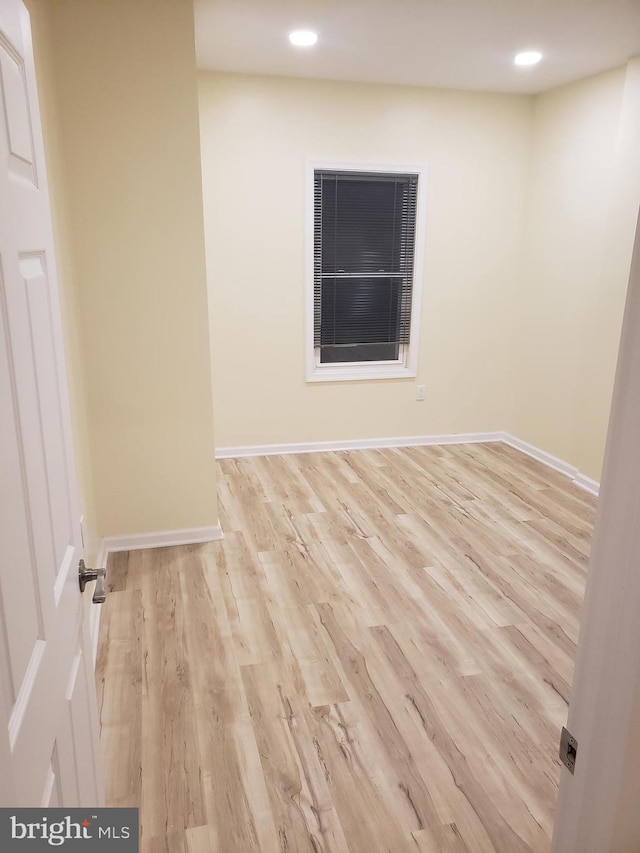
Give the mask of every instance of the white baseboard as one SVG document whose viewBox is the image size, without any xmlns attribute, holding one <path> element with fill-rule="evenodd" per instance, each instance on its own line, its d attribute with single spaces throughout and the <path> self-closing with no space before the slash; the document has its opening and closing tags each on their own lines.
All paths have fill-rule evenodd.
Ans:
<svg viewBox="0 0 640 853">
<path fill-rule="evenodd" d="M 298 443 L 289 443 L 266 445 L 255 445 L 232 447 L 221 447 L 216 449 L 216 459 L 272 455 L 279 455 L 352 450 L 375 449 L 401 447 L 478 443 L 502 441 L 504 436 L 503 432 L 486 432 L 484 433 L 468 433 L 364 439 Z"/>
<path fill-rule="evenodd" d="M 259 456 L 293 454 L 351 450 L 375 449 L 401 447 L 462 444 L 493 442 L 502 442 L 526 454 L 547 466 L 570 478 L 576 486 L 595 496 L 599 494 L 599 483 L 585 476 L 575 467 L 561 459 L 504 431 L 493 432 L 448 434 L 367 439 L 341 440 L 333 441 L 221 447 L 216 449 L 216 459 L 222 459 Z"/>
<path fill-rule="evenodd" d="M 113 537 L 106 537 L 103 541 L 103 546 L 106 554 L 114 552 L 203 543 L 223 539 L 223 533 L 220 524 L 214 526 L 206 527 L 164 531 Z"/>
<path fill-rule="evenodd" d="M 577 487 L 597 497 L 599 493 L 599 483 L 583 474 L 574 466 L 557 457 L 507 433 L 504 433 L 504 442 L 510 446 L 515 448 L 570 478 Z"/>
<path fill-rule="evenodd" d="M 508 433 L 503 433 L 503 439 L 504 443 L 519 450 L 529 456 L 541 462 L 547 466 L 573 479 L 578 475 L 578 469 L 563 460 L 524 441 Z"/>
<path fill-rule="evenodd" d="M 599 494 L 599 482 L 587 477 L 579 472 L 573 477 L 573 483 L 579 488 L 597 497 Z"/>
<path fill-rule="evenodd" d="M 109 554 L 113 552 L 180 545 L 198 544 L 223 539 L 222 525 L 218 524 L 214 526 L 157 532 L 117 537 L 105 537 L 101 543 L 96 562 L 96 566 L 101 568 L 106 567 Z M 96 665 L 100 622 L 102 607 L 98 606 L 91 608 L 90 614 L 89 629 L 92 657 L 94 669 Z"/>
</svg>

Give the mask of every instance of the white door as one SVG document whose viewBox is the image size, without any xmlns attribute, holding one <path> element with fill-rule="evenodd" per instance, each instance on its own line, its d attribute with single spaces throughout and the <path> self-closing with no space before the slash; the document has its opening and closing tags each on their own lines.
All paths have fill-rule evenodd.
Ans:
<svg viewBox="0 0 640 853">
<path fill-rule="evenodd" d="M 74 471 L 50 213 L 28 14 L 20 0 L 0 0 L 0 806 L 101 806 L 103 798 L 99 755 L 96 700 L 86 627 L 86 613 L 78 582 L 78 563 L 82 555 L 78 501 Z M 93 583 L 84 595 L 91 596 Z"/>
<path fill-rule="evenodd" d="M 639 218 L 626 303 L 603 471 L 567 727 L 578 742 L 574 775 L 563 769 L 552 848 L 555 853 L 636 853 L 640 848 L 640 385 L 640 222 Z"/>
</svg>

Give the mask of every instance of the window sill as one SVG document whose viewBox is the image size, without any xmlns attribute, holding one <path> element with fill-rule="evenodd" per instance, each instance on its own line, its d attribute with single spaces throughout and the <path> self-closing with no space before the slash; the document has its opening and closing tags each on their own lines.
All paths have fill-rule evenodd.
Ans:
<svg viewBox="0 0 640 853">
<path fill-rule="evenodd" d="M 347 367 L 331 365 L 324 367 L 316 366 L 306 373 L 306 382 L 335 382 L 392 379 L 407 379 L 416 377 L 416 372 L 408 367 L 396 364 L 388 366 L 377 364 L 370 367 Z"/>
</svg>

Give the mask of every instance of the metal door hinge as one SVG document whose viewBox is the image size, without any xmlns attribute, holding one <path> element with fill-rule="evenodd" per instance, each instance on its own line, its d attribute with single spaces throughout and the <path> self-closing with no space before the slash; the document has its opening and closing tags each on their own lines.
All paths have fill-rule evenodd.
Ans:
<svg viewBox="0 0 640 853">
<path fill-rule="evenodd" d="M 561 735 L 559 754 L 560 759 L 573 775 L 574 773 L 577 754 L 578 742 L 564 726 Z"/>
</svg>

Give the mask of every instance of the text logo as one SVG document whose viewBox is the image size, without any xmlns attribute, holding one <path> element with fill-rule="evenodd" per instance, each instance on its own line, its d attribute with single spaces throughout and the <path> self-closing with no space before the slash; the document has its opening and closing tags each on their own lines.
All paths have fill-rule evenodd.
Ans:
<svg viewBox="0 0 640 853">
<path fill-rule="evenodd" d="M 31 852 L 63 848 L 72 851 L 118 851 L 122 853 L 139 853 L 139 820 L 138 809 L 130 808 L 96 809 L 70 809 L 0 808 L 0 850 Z"/>
</svg>

